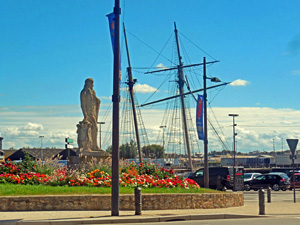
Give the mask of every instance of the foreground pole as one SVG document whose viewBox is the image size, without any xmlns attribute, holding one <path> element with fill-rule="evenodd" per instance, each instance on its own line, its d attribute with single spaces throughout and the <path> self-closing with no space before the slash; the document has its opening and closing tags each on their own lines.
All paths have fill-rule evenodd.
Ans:
<svg viewBox="0 0 300 225">
<path fill-rule="evenodd" d="M 258 193 L 259 197 L 259 215 L 265 215 L 265 194 L 263 189 L 261 188 Z"/>
<path fill-rule="evenodd" d="M 267 202 L 270 203 L 271 203 L 271 187 L 268 187 L 267 190 Z"/>
<path fill-rule="evenodd" d="M 115 0 L 114 15 L 115 13 L 115 29 L 114 52 L 114 65 L 113 94 L 112 98 L 113 104 L 113 118 L 112 125 L 113 123 L 112 134 L 112 184 L 111 207 L 111 216 L 119 216 L 119 113 L 120 91 L 120 44 L 119 46 L 120 38 L 120 0 Z"/>
<path fill-rule="evenodd" d="M 135 215 L 141 215 L 142 213 L 142 200 L 141 189 L 140 187 L 136 187 L 134 191 L 135 197 Z"/>
</svg>

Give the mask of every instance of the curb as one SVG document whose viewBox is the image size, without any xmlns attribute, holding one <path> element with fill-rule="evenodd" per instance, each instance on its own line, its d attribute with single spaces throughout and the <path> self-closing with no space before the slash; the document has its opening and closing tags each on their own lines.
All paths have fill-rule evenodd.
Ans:
<svg viewBox="0 0 300 225">
<path fill-rule="evenodd" d="M 158 216 L 146 216 L 148 217 L 138 216 L 134 217 L 134 218 L 126 216 L 105 218 L 97 218 L 99 219 L 94 218 L 88 219 L 90 218 L 82 219 L 60 219 L 54 220 L 56 219 L 48 220 L 12 220 L 0 221 L 0 225 L 69 225 L 90 224 L 94 224 L 127 223 L 134 223 L 157 222 L 181 221 L 196 220 L 204 220 L 227 219 L 251 218 L 267 217 L 268 216 L 251 215 L 247 215 L 225 214 L 204 214 L 200 215 L 196 214 L 190 215 L 180 215 Z"/>
</svg>

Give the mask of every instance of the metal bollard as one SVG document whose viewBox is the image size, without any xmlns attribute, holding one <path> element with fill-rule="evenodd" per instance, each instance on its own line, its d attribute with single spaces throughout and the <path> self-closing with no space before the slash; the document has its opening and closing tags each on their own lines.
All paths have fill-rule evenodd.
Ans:
<svg viewBox="0 0 300 225">
<path fill-rule="evenodd" d="M 135 215 L 141 215 L 142 205 L 142 200 L 141 189 L 140 187 L 136 187 L 134 192 L 135 196 Z"/>
<path fill-rule="evenodd" d="M 268 187 L 267 190 L 267 202 L 270 203 L 271 203 L 271 187 Z"/>
<path fill-rule="evenodd" d="M 261 188 L 258 193 L 259 197 L 259 215 L 265 215 L 265 201 L 264 190 Z"/>
</svg>

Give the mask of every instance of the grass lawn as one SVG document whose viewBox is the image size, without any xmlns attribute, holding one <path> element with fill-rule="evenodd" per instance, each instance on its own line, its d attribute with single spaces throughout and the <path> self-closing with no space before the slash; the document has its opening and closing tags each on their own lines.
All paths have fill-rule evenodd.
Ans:
<svg viewBox="0 0 300 225">
<path fill-rule="evenodd" d="M 9 196 L 32 195 L 73 195 L 96 194 L 111 194 L 111 188 L 99 187 L 78 187 L 56 186 L 34 185 L 27 185 L 5 184 L 0 184 L 0 196 Z M 199 189 L 192 189 L 174 188 L 170 189 L 166 188 L 150 188 L 146 189 L 142 189 L 142 193 L 218 193 L 219 191 L 208 189 L 201 188 Z M 119 191 L 121 195 L 122 194 L 134 194 L 134 188 L 120 187 Z"/>
</svg>

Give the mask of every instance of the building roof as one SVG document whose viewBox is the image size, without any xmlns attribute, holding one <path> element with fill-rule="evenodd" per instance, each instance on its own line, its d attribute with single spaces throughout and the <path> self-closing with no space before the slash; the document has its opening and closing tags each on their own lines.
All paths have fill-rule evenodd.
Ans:
<svg viewBox="0 0 300 225">
<path fill-rule="evenodd" d="M 51 159 L 57 156 L 58 155 L 62 155 L 62 152 L 66 150 L 66 149 L 42 149 L 35 148 L 31 149 L 23 148 L 23 149 L 15 150 L 4 150 L 5 157 L 6 159 L 10 158 L 11 160 L 15 160 L 20 158 L 22 154 L 21 153 L 22 150 L 25 152 L 26 152 L 32 157 L 35 159 L 41 159 L 43 155 L 44 160 L 45 159 Z M 76 150 L 75 148 L 74 150 L 70 150 L 72 151 L 71 155 L 74 155 Z"/>
</svg>

